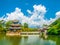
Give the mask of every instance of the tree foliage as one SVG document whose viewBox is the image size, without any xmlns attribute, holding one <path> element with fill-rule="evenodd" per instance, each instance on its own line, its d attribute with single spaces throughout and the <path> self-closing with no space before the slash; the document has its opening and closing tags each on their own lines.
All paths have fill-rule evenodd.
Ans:
<svg viewBox="0 0 60 45">
<path fill-rule="evenodd" d="M 13 21 L 9 21 L 5 22 L 2 20 L 0 20 L 0 32 L 6 32 L 7 31 L 7 27 L 8 29 L 9 27 L 12 22 Z"/>
<path fill-rule="evenodd" d="M 24 23 L 24 28 L 28 28 L 28 24 L 26 23 Z"/>
<path fill-rule="evenodd" d="M 60 18 L 58 19 L 50 25 L 48 26 L 50 27 L 48 31 L 49 34 L 54 34 L 59 35 L 60 33 Z"/>
<path fill-rule="evenodd" d="M 12 25 L 12 21 L 7 21 L 5 24 L 5 25 L 8 29 L 10 26 L 11 23 Z"/>
</svg>

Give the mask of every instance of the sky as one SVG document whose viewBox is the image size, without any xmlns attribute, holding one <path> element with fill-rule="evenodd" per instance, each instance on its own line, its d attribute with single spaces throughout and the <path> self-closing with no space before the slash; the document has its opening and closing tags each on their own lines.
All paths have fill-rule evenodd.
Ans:
<svg viewBox="0 0 60 45">
<path fill-rule="evenodd" d="M 27 23 L 28 23 L 30 27 L 38 26 L 42 26 L 43 24 L 47 24 L 48 25 L 55 21 L 57 18 L 60 18 L 60 0 L 0 0 L 0 20 L 3 19 L 7 21 L 7 20 L 11 20 L 18 19 L 22 24 L 26 22 Z"/>
</svg>

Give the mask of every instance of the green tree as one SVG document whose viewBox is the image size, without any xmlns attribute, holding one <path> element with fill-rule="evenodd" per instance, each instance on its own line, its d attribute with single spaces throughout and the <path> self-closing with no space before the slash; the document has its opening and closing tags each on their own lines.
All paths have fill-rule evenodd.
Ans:
<svg viewBox="0 0 60 45">
<path fill-rule="evenodd" d="M 9 25 L 13 23 L 12 21 L 7 21 L 5 24 L 5 25 L 7 29 L 11 26 Z"/>
<path fill-rule="evenodd" d="M 50 25 L 48 26 L 50 27 L 48 31 L 49 34 L 56 34 L 54 35 L 58 34 L 59 36 L 60 32 L 60 18 L 55 21 Z"/>
<path fill-rule="evenodd" d="M 24 23 L 24 28 L 28 28 L 28 24 L 26 23 Z"/>
<path fill-rule="evenodd" d="M 54 35 L 58 34 L 58 30 L 55 30 L 57 29 L 53 27 L 49 29 L 48 32 L 49 34 L 53 34 Z"/>
<path fill-rule="evenodd" d="M 0 32 L 6 31 L 5 30 L 4 21 L 2 20 L 0 20 Z"/>
</svg>

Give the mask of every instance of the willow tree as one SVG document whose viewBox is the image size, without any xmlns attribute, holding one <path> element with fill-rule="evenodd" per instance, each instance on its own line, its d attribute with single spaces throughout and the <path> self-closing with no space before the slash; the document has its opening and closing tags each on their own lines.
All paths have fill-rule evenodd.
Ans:
<svg viewBox="0 0 60 45">
<path fill-rule="evenodd" d="M 4 30 L 5 30 L 4 25 L 4 21 L 2 20 L 0 20 L 0 32 Z"/>
<path fill-rule="evenodd" d="M 5 24 L 7 30 L 10 26 L 11 23 L 12 25 L 12 21 L 7 21 Z"/>
</svg>

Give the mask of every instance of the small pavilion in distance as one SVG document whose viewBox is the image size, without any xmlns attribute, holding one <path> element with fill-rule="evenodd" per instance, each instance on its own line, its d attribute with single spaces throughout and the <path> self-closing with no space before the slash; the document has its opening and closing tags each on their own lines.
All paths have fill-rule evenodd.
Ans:
<svg viewBox="0 0 60 45">
<path fill-rule="evenodd" d="M 46 36 L 47 34 L 48 26 L 43 26 L 42 28 L 38 29 L 40 31 L 40 35 Z"/>
</svg>

